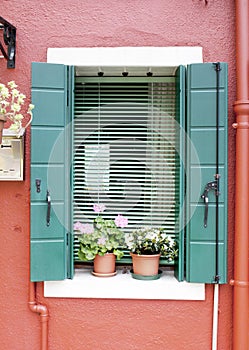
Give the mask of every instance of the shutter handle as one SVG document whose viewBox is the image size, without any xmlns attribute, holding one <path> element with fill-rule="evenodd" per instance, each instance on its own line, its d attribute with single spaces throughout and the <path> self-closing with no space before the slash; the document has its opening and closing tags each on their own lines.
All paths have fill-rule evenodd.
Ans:
<svg viewBox="0 0 249 350">
<path fill-rule="evenodd" d="M 208 194 L 208 190 L 205 189 L 204 192 L 201 197 L 202 198 L 204 199 L 205 208 L 204 217 L 204 225 L 205 229 L 207 227 L 208 211 L 208 200 L 209 202 Z"/>
<path fill-rule="evenodd" d="M 208 194 L 210 190 L 214 190 L 216 195 L 218 195 L 218 190 L 217 192 L 218 186 L 217 180 L 216 180 L 212 182 L 208 182 L 205 187 L 203 194 L 202 193 L 201 197 L 204 201 L 205 206 L 204 219 L 204 225 L 205 229 L 207 227 L 208 213 L 208 205 L 209 201 Z"/>
<path fill-rule="evenodd" d="M 46 222 L 47 226 L 50 226 L 50 222 L 51 206 L 51 197 L 49 192 L 47 189 L 47 195 L 46 199 L 47 203 L 47 211 Z"/>
</svg>

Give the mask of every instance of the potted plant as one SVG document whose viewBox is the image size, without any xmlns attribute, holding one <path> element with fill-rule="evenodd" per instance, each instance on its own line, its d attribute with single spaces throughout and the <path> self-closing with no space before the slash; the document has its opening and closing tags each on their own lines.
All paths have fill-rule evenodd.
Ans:
<svg viewBox="0 0 249 350">
<path fill-rule="evenodd" d="M 121 229 L 128 225 L 128 219 L 119 213 L 115 219 L 115 220 L 103 218 L 100 214 L 104 212 L 105 208 L 104 204 L 94 204 L 93 209 L 98 215 L 94 220 L 92 224 L 77 222 L 74 225 L 74 230 L 79 234 L 78 238 L 80 245 L 78 253 L 80 260 L 85 261 L 94 260 L 94 268 L 92 273 L 97 276 L 106 277 L 116 275 L 115 263 L 116 259 L 121 259 L 123 252 L 120 247 L 124 246 L 124 234 Z"/>
<path fill-rule="evenodd" d="M 125 241 L 132 257 L 133 266 L 132 277 L 139 279 L 156 279 L 160 277 L 159 266 L 160 255 L 164 257 L 169 261 L 175 260 L 178 251 L 176 246 L 176 242 L 170 236 L 165 233 L 164 229 L 155 227 L 142 227 L 132 231 L 126 235 Z"/>
<path fill-rule="evenodd" d="M 23 115 L 21 112 L 22 106 L 24 105 L 26 96 L 18 91 L 17 88 L 18 87 L 14 81 L 9 81 L 7 85 L 0 83 L 0 145 L 2 142 L 2 134 L 5 122 L 9 119 L 11 123 L 9 130 L 13 131 L 18 138 L 20 136 L 32 121 L 32 110 L 35 106 L 30 103 L 27 112 L 30 116 L 29 120 L 25 127 L 22 126 Z"/>
</svg>

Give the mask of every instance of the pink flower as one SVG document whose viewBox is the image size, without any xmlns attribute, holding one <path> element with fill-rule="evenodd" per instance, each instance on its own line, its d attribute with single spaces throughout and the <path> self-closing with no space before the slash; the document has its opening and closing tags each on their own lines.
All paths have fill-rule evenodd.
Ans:
<svg viewBox="0 0 249 350">
<path fill-rule="evenodd" d="M 74 230 L 79 231 L 82 233 L 88 234 L 92 234 L 94 232 L 94 228 L 93 225 L 89 224 L 83 224 L 78 221 L 74 225 Z"/>
<path fill-rule="evenodd" d="M 94 226 L 90 224 L 82 224 L 82 232 L 86 234 L 92 234 L 94 231 Z"/>
<path fill-rule="evenodd" d="M 115 223 L 117 227 L 119 227 L 123 228 L 127 226 L 128 224 L 128 219 L 123 216 L 124 215 L 119 214 L 118 215 L 115 219 Z"/>
<path fill-rule="evenodd" d="M 97 244 L 102 245 L 104 245 L 106 241 L 106 238 L 102 237 L 98 239 Z"/>
<path fill-rule="evenodd" d="M 82 223 L 80 223 L 79 221 L 75 223 L 74 226 L 74 230 L 78 231 L 82 231 Z"/>
<path fill-rule="evenodd" d="M 105 211 L 106 207 L 104 204 L 94 204 L 93 207 L 94 212 L 97 213 L 101 213 Z"/>
</svg>

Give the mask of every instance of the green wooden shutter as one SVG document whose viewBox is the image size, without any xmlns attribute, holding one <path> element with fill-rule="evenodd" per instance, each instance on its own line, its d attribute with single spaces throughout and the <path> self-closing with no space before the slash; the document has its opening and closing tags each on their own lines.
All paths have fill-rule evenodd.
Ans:
<svg viewBox="0 0 249 350">
<path fill-rule="evenodd" d="M 31 281 L 61 280 L 71 276 L 70 261 L 70 238 L 68 234 L 70 226 L 71 216 L 70 171 L 71 143 L 70 112 L 70 99 L 69 90 L 72 78 L 71 70 L 64 65 L 41 63 L 32 63 L 32 102 L 35 106 L 31 132 Z M 51 206 L 50 225 L 47 224 L 48 205 L 47 200 L 48 191 L 51 198 Z M 36 185 L 40 180 L 40 190 Z"/>
<path fill-rule="evenodd" d="M 176 71 L 176 97 L 175 101 L 176 103 L 176 147 L 176 191 L 175 195 L 176 201 L 176 209 L 177 213 L 176 218 L 175 233 L 178 246 L 178 255 L 177 259 L 175 263 L 175 275 L 180 282 L 184 279 L 184 252 L 185 248 L 184 235 L 184 204 L 185 182 L 184 163 L 185 165 L 185 82 L 186 68 L 183 66 L 179 66 Z"/>
<path fill-rule="evenodd" d="M 216 269 L 216 256 L 218 259 L 218 270 L 220 277 L 220 283 L 226 283 L 227 257 L 227 64 L 221 63 L 219 95 L 219 161 L 220 189 L 218 213 L 218 255 L 216 249 L 216 199 L 214 190 L 209 192 L 208 218 L 206 229 L 204 226 L 204 215 L 205 207 L 203 199 L 201 197 L 207 183 L 214 181 L 214 174 L 216 174 L 216 127 L 217 93 L 217 73 L 215 69 L 215 64 L 209 63 L 203 64 L 194 64 L 187 67 L 187 128 L 189 139 L 187 143 L 187 171 L 186 192 L 187 206 L 186 247 L 187 251 L 186 260 L 186 277 L 189 282 L 215 283 Z"/>
</svg>

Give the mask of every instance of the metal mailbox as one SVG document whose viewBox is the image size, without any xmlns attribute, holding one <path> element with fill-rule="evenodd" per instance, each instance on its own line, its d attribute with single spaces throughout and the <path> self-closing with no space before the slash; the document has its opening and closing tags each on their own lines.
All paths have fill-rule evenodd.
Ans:
<svg viewBox="0 0 249 350">
<path fill-rule="evenodd" d="M 24 178 L 24 132 L 17 137 L 16 133 L 14 133 L 7 129 L 4 129 L 3 132 L 2 143 L 0 146 L 0 181 L 22 181 Z"/>
</svg>

